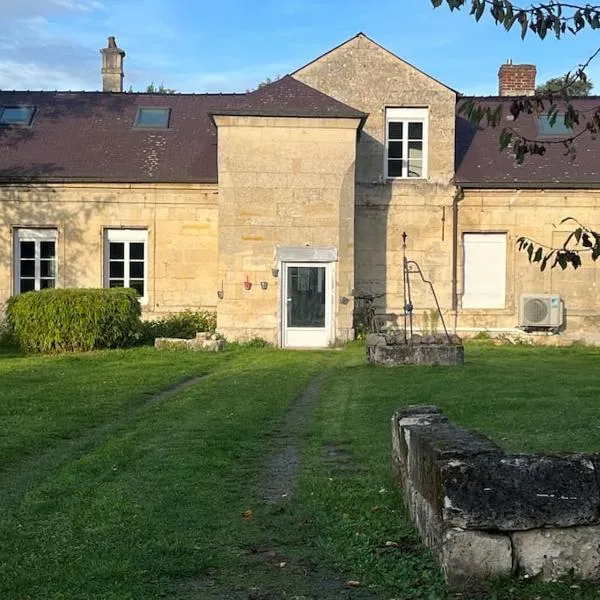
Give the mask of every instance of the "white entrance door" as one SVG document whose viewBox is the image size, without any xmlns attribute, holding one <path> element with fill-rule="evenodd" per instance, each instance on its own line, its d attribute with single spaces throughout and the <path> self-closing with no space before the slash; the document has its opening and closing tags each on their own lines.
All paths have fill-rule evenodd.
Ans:
<svg viewBox="0 0 600 600">
<path fill-rule="evenodd" d="M 283 289 L 282 324 L 283 328 L 282 343 L 283 347 L 327 347 L 331 341 L 332 321 L 332 269 L 329 263 L 283 263 Z"/>
</svg>

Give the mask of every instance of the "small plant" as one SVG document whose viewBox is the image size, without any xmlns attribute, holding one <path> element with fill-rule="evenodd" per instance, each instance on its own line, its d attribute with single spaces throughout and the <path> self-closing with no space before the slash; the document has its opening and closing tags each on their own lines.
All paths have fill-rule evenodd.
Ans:
<svg viewBox="0 0 600 600">
<path fill-rule="evenodd" d="M 146 321 L 142 322 L 141 343 L 153 343 L 155 338 L 162 337 L 193 339 L 198 332 L 214 331 L 216 328 L 216 312 L 204 310 L 194 311 L 188 310 L 183 312 L 169 315 L 159 319 Z"/>
<path fill-rule="evenodd" d="M 23 351 L 44 353 L 78 351 L 87 351 L 95 349 L 122 347 L 132 345 L 139 337 L 141 323 L 140 318 L 141 311 L 137 293 L 131 289 L 117 288 L 113 289 L 51 289 L 29 292 L 8 299 L 6 312 L 9 332 L 12 339 Z"/>
<path fill-rule="evenodd" d="M 492 338 L 488 330 L 482 330 L 473 335 L 470 339 L 471 341 L 482 342 L 489 342 Z"/>
</svg>

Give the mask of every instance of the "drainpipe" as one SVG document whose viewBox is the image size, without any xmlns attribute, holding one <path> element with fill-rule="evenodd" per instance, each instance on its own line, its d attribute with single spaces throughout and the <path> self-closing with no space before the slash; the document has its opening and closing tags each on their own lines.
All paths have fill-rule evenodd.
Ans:
<svg viewBox="0 0 600 600">
<path fill-rule="evenodd" d="M 452 247 L 452 309 L 455 314 L 455 322 L 457 317 L 458 301 L 458 296 L 457 292 L 458 286 L 457 264 L 458 256 L 458 214 L 459 216 L 458 204 L 464 197 L 463 189 L 459 186 L 458 186 L 453 198 L 452 213 L 452 218 L 453 222 L 452 227 L 453 236 Z"/>
</svg>

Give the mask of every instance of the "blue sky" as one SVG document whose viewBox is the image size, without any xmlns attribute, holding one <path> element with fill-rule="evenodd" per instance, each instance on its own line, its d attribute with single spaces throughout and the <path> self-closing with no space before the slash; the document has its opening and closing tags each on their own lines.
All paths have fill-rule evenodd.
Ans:
<svg viewBox="0 0 600 600">
<path fill-rule="evenodd" d="M 466 13 L 452 13 L 445 7 L 434 10 L 428 0 L 130 0 L 0 0 L 3 17 L 0 23 L 0 89 L 47 89 L 96 90 L 101 86 L 99 48 L 106 45 L 107 35 L 115 35 L 119 46 L 125 50 L 125 87 L 140 90 L 152 81 L 186 92 L 245 91 L 266 78 L 287 74 L 361 31 L 399 56 L 457 90 L 467 94 L 496 94 L 498 67 L 510 57 L 514 63 L 524 62 L 537 64 L 539 82 L 574 68 L 594 52 L 600 41 L 600 33 L 587 32 L 558 41 L 552 38 L 542 42 L 532 36 L 522 42 L 516 30 L 509 33 L 489 22 L 477 24 Z M 589 71 L 600 95 L 600 63 L 595 63 Z"/>
</svg>

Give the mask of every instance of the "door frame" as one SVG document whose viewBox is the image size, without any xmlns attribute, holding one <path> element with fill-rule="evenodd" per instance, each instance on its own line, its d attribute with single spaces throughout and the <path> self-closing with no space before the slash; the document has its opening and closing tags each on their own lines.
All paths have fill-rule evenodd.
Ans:
<svg viewBox="0 0 600 600">
<path fill-rule="evenodd" d="M 335 296 L 336 277 L 335 262 L 323 261 L 279 261 L 279 271 L 281 277 L 279 305 L 280 309 L 279 328 L 280 347 L 285 348 L 299 348 L 303 347 L 307 348 L 312 347 L 319 348 L 329 346 L 335 338 L 334 334 L 335 330 L 335 304 L 334 300 Z M 325 284 L 326 288 L 325 299 L 325 327 L 320 329 L 324 329 L 326 336 L 326 344 L 315 346 L 301 346 L 289 345 L 287 342 L 287 295 L 288 276 L 287 267 L 325 267 Z"/>
</svg>

